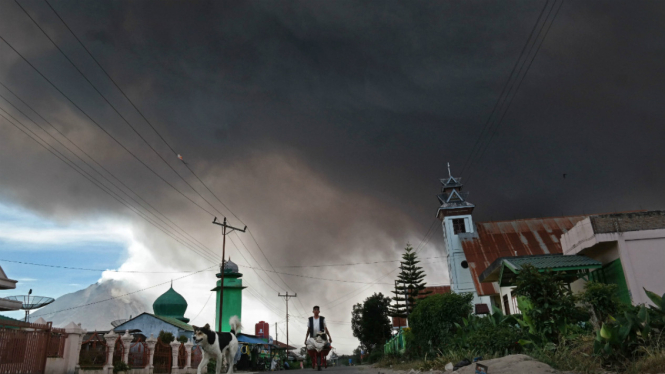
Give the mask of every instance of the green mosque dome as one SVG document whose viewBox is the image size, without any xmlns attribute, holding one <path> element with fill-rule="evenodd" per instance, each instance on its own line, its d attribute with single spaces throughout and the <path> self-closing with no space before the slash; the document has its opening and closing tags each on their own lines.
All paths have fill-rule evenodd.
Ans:
<svg viewBox="0 0 665 374">
<path fill-rule="evenodd" d="M 183 317 L 188 305 L 184 297 L 174 290 L 171 285 L 171 288 L 163 294 L 157 298 L 153 304 L 153 310 L 155 315 L 166 317 L 174 318 L 183 322 L 187 323 L 190 319 Z"/>
</svg>

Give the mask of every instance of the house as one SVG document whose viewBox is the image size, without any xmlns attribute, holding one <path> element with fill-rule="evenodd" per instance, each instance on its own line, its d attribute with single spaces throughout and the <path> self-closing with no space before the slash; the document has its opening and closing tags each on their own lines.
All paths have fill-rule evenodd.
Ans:
<svg viewBox="0 0 665 374">
<path fill-rule="evenodd" d="M 643 289 L 655 292 L 660 295 L 665 293 L 665 276 L 663 276 L 663 267 L 665 263 L 665 211 L 647 211 L 643 212 L 618 213 L 588 216 L 579 221 L 566 233 L 560 238 L 564 255 L 583 255 L 601 262 L 602 268 L 590 273 L 589 279 L 608 283 L 612 283 L 618 286 L 618 296 L 621 301 L 635 305 L 650 302 Z M 578 282 L 577 288 L 581 288 L 583 282 Z"/>
<path fill-rule="evenodd" d="M 22 302 L 18 301 L 11 300 L 4 298 L 0 298 L 0 311 L 13 311 L 18 310 L 22 308 Z M 0 269 L 0 290 L 16 289 L 17 280 L 9 279 L 1 266 Z"/>
<path fill-rule="evenodd" d="M 142 335 L 148 337 L 152 336 L 157 337 L 161 331 L 170 332 L 176 338 L 184 335 L 190 340 L 193 336 L 193 327 L 187 323 L 190 319 L 183 317 L 188 305 L 186 301 L 182 295 L 175 291 L 171 285 L 170 289 L 156 299 L 153 305 L 154 314 L 145 312 L 116 326 L 113 331 L 116 333 L 121 334 L 128 330 L 136 330 L 140 331 Z"/>
</svg>

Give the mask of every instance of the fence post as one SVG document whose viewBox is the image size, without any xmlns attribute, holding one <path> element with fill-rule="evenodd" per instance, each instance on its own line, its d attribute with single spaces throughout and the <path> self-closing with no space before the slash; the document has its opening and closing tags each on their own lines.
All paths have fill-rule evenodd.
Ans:
<svg viewBox="0 0 665 374">
<path fill-rule="evenodd" d="M 192 341 L 190 340 L 189 340 L 184 344 L 186 351 L 187 357 L 186 362 L 185 369 L 187 369 L 191 367 L 191 353 L 193 345 Z"/>
<path fill-rule="evenodd" d="M 104 338 L 107 344 L 107 357 L 106 364 L 103 369 L 104 373 L 112 373 L 113 369 L 113 355 L 115 347 L 115 343 L 117 339 L 118 335 L 113 331 L 105 335 Z"/>
<path fill-rule="evenodd" d="M 179 341 L 176 340 L 172 342 L 171 341 L 170 345 L 172 349 L 172 368 L 171 373 L 174 374 L 179 372 L 178 363 L 179 348 L 181 344 Z"/>
<path fill-rule="evenodd" d="M 67 335 L 63 352 L 63 357 L 65 361 L 65 371 L 67 374 L 79 372 L 79 362 L 82 340 L 87 330 L 82 329 L 80 325 L 77 325 L 73 322 L 71 322 L 64 328 Z"/>
<path fill-rule="evenodd" d="M 152 374 L 154 366 L 153 365 L 154 359 L 155 347 L 157 343 L 157 339 L 156 338 L 155 339 L 153 333 L 152 335 L 151 333 L 150 338 L 146 339 L 146 343 L 148 347 L 149 353 L 149 362 L 147 366 L 148 368 L 148 374 Z"/>
<path fill-rule="evenodd" d="M 133 339 L 133 335 L 132 337 L 129 333 L 127 329 L 125 333 L 121 338 L 123 345 L 124 350 L 122 359 L 124 363 L 129 364 L 128 358 L 131 342 Z"/>
</svg>

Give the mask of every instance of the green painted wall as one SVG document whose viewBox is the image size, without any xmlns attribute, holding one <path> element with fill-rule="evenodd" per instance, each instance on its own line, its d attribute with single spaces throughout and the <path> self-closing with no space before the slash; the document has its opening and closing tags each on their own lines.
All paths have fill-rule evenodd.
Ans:
<svg viewBox="0 0 665 374">
<path fill-rule="evenodd" d="M 590 280 L 608 284 L 616 284 L 618 287 L 617 292 L 617 296 L 621 302 L 630 305 L 631 303 L 631 296 L 627 286 L 623 269 L 620 259 L 618 259 L 603 266 L 604 267 L 590 273 Z"/>
<path fill-rule="evenodd" d="M 219 313 L 221 297 L 221 279 L 217 281 L 216 288 L 214 289 L 216 292 L 216 309 L 215 326 L 217 331 L 229 332 L 230 330 L 229 319 L 233 316 L 237 316 L 242 322 L 242 289 L 244 288 L 242 285 L 242 279 L 236 276 L 226 274 L 224 281 L 224 301 L 223 305 L 221 331 L 220 328 Z"/>
</svg>

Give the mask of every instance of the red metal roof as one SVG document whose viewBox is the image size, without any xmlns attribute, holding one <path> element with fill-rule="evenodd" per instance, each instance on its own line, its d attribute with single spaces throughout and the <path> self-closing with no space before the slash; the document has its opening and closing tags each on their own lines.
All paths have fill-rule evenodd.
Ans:
<svg viewBox="0 0 665 374">
<path fill-rule="evenodd" d="M 493 283 L 479 283 L 479 277 L 486 268 L 495 260 L 500 257 L 520 256 L 562 253 L 560 237 L 569 230 L 578 222 L 587 217 L 587 215 L 562 217 L 523 219 L 511 221 L 500 221 L 476 223 L 476 233 L 461 235 L 462 245 L 476 289 L 479 295 L 492 295 L 500 293 Z"/>
<path fill-rule="evenodd" d="M 442 294 L 449 293 L 451 289 L 452 288 L 448 285 L 443 285 L 445 286 L 437 286 L 425 287 L 424 292 L 430 292 L 430 293 L 426 295 L 422 295 L 422 294 L 417 296 L 417 299 L 421 299 L 431 295 L 438 294 Z"/>
</svg>

